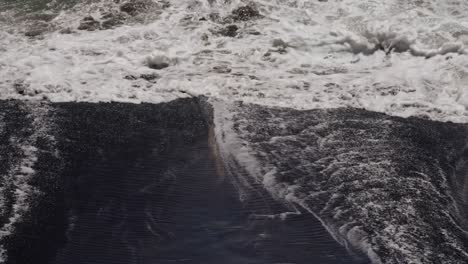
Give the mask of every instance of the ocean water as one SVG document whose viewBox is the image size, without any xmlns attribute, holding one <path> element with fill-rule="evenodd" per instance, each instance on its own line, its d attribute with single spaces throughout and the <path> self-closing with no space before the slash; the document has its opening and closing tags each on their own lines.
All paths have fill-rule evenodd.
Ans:
<svg viewBox="0 0 468 264">
<path fill-rule="evenodd" d="M 468 2 L 459 0 L 377 1 L 336 0 L 320 1 L 292 0 L 182 0 L 22 1 L 0 0 L 0 99 L 7 103 L 22 102 L 17 120 L 4 111 L 0 118 L 0 128 L 4 143 L 1 158 L 6 161 L 0 169 L 5 186 L 0 186 L 2 217 L 0 239 L 8 238 L 38 207 L 30 201 L 43 187 L 58 178 L 62 169 L 56 138 L 47 136 L 58 128 L 47 121 L 53 115 L 50 104 L 81 102 L 163 103 L 175 100 L 202 96 L 199 105 L 208 109 L 205 116 L 212 127 L 211 144 L 219 146 L 218 159 L 230 174 L 245 170 L 222 187 L 228 192 L 238 194 L 240 201 L 247 201 L 256 187 L 267 191 L 273 200 L 295 206 L 313 218 L 291 220 L 292 234 L 305 222 L 316 219 L 340 245 L 360 256 L 365 255 L 374 263 L 465 263 L 468 257 L 466 233 L 466 141 L 468 65 L 466 61 L 468 38 Z M 58 161 L 49 165 L 52 176 L 40 177 L 41 156 L 46 152 Z M 40 228 L 38 237 L 70 223 L 72 218 L 57 220 L 52 229 Z M 198 197 L 207 201 L 219 194 L 208 180 L 207 196 Z M 3 255 L 16 245 L 25 241 L 12 239 L 5 244 Z M 72 245 L 63 249 L 60 262 L 68 262 L 67 253 L 77 249 Z M 179 253 L 168 245 L 163 255 L 169 259 Z M 212 161 L 206 161 L 207 174 L 214 176 Z M 57 199 L 53 187 L 45 202 Z M 93 167 L 96 171 L 107 170 L 110 163 Z M 201 191 L 191 182 L 188 194 Z M 182 208 L 197 205 L 182 199 Z M 233 227 L 223 219 L 220 229 Z M 84 223 L 95 223 L 95 218 L 85 217 Z M 47 216 L 50 212 L 38 210 L 37 216 Z M 135 187 L 122 181 L 122 189 Z M 144 173 L 153 168 L 143 166 L 139 172 Z M 244 261 L 269 261 L 247 257 Z M 293 210 L 277 216 L 281 218 L 292 214 Z M 205 146 L 197 150 L 205 154 Z M 300 246 L 294 249 L 305 254 Z M 192 235 L 200 230 L 189 230 Z"/>
<path fill-rule="evenodd" d="M 122 1 L 9 1 L 3 0 L 0 4 L 0 85 L 2 98 L 43 98 L 54 101 L 105 101 L 158 102 L 194 95 L 204 95 L 229 100 L 238 100 L 273 106 L 286 106 L 298 109 L 329 108 L 351 106 L 401 116 L 415 115 L 442 121 L 465 122 L 467 118 L 466 69 L 467 15 L 468 4 L 464 1 L 452 0 L 437 1 L 425 0 L 412 2 L 395 0 L 387 1 L 320 1 L 286 0 L 262 1 L 218 0 L 144 1 L 149 7 L 131 15 L 124 12 L 122 24 L 105 30 L 77 30 L 82 19 L 88 15 L 101 22 L 105 21 L 109 12 L 118 14 Z M 251 4 L 260 16 L 232 21 L 232 11 Z M 159 70 L 148 69 L 148 61 L 156 60 L 166 61 L 170 66 Z M 137 76 L 158 73 L 158 78 L 148 81 Z M 231 32 L 227 29 L 228 25 L 235 25 Z"/>
<path fill-rule="evenodd" d="M 232 171 L 227 170 L 214 142 L 213 129 L 196 99 L 183 99 L 164 104 L 80 103 L 33 104 L 22 101 L 1 101 L 0 110 L 9 116 L 2 124 L 6 128 L 0 135 L 4 137 L 21 137 L 23 142 L 1 141 L 2 172 L 0 246 L 2 250 L 1 263 L 43 264 L 80 263 L 241 263 L 264 264 L 277 263 L 368 264 L 367 256 L 359 252 L 353 253 L 338 243 L 316 217 L 297 205 L 281 199 L 277 199 L 258 182 L 250 180 L 251 186 L 240 192 L 237 182 L 244 177 L 242 168 Z M 27 117 L 32 107 L 49 109 L 39 120 L 48 130 L 27 134 L 34 122 Z M 27 147 L 22 146 L 26 142 L 33 146 Z"/>
<path fill-rule="evenodd" d="M 299 110 L 238 102 L 234 104 L 203 98 L 177 99 L 167 103 L 149 104 L 69 102 L 55 103 L 42 101 L 0 100 L 0 263 L 256 263 L 261 264 L 284 263 L 360 264 L 437 263 L 456 264 L 468 261 L 468 202 L 466 195 L 468 125 L 414 118 L 402 118 L 355 108 Z"/>
<path fill-rule="evenodd" d="M 299 110 L 288 108 L 273 108 L 250 104 L 241 103 L 233 105 L 215 108 L 215 119 L 218 125 L 218 141 L 227 164 L 236 163 L 249 171 L 247 179 L 253 178 L 262 183 L 269 192 L 279 199 L 297 204 L 318 218 L 337 241 L 354 252 L 360 252 L 368 256 L 372 263 L 464 263 L 468 261 L 468 241 L 466 219 L 466 163 L 467 125 L 433 121 L 416 118 L 401 118 L 354 108 Z M 248 190 L 249 184 L 243 184 L 241 189 Z"/>
</svg>

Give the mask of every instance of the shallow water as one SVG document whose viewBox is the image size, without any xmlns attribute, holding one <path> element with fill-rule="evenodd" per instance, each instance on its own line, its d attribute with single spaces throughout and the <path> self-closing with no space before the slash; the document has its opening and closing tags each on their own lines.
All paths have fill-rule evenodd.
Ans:
<svg viewBox="0 0 468 264">
<path fill-rule="evenodd" d="M 209 128 L 204 115 L 195 100 L 184 100 L 160 105 L 103 104 L 69 103 L 51 104 L 48 122 L 52 123 L 55 130 L 51 133 L 55 138 L 60 157 L 40 158 L 40 161 L 61 166 L 59 178 L 52 184 L 59 190 L 52 191 L 50 186 L 35 186 L 44 193 L 31 195 L 40 203 L 30 209 L 33 215 L 42 210 L 50 212 L 39 218 L 25 218 L 18 222 L 19 228 L 6 238 L 14 242 L 6 244 L 8 252 L 8 263 L 215 263 L 250 263 L 254 264 L 287 263 L 321 263 L 325 264 L 368 263 L 352 256 L 332 238 L 319 221 L 309 213 L 274 199 L 261 184 L 254 185 L 242 199 L 234 185 L 236 175 L 231 175 L 222 169 L 223 165 L 211 143 Z M 49 227 L 42 233 L 30 233 L 41 227 L 45 222 Z M 56 193 L 55 200 L 47 202 L 41 197 Z M 46 167 L 36 169 L 47 173 L 50 169 Z M 23 237 L 31 237 L 26 242 Z"/>
<path fill-rule="evenodd" d="M 56 120 L 49 102 L 106 102 L 157 103 L 203 95 L 227 105 L 234 101 L 262 105 L 269 108 L 286 107 L 298 110 L 347 108 L 381 112 L 393 116 L 408 117 L 413 116 L 437 121 L 468 122 L 468 66 L 466 62 L 468 39 L 468 3 L 462 0 L 378 1 L 232 0 L 183 0 L 177 1 L 149 0 L 17 1 L 0 1 L 0 99 L 41 100 L 22 109 L 27 124 L 4 117 L 6 124 L 22 127 L 14 132 L 7 131 L 5 138 L 12 139 L 4 148 L 5 160 L 13 161 L 2 168 L 6 185 L 0 187 L 0 205 L 3 215 L 0 239 L 15 231 L 28 233 L 31 238 L 45 236 L 54 237 L 47 243 L 66 239 L 54 231 L 74 217 L 65 213 L 54 222 L 23 230 L 15 225 L 18 221 L 47 218 L 53 213 L 37 204 L 53 204 L 64 190 L 50 183 L 58 179 L 65 161 L 72 161 L 79 165 L 73 156 L 81 157 L 62 141 L 58 146 L 54 138 L 43 136 L 57 130 L 48 119 Z M 377 228 L 362 225 L 376 242 L 362 251 L 369 256 L 375 250 L 385 258 L 392 258 L 398 264 L 398 256 L 417 262 L 425 256 L 436 258 L 445 246 L 456 252 L 454 262 L 468 258 L 468 253 L 460 246 L 464 240 L 464 228 L 447 234 L 458 227 L 438 228 L 437 223 L 451 223 L 436 218 L 452 219 L 456 226 L 463 221 L 464 210 L 456 207 L 465 203 L 465 160 L 449 161 L 436 152 L 422 148 L 439 162 L 448 162 L 448 167 L 427 172 L 430 162 L 418 160 L 414 165 L 424 171 L 416 171 L 417 180 L 413 181 L 400 156 L 419 157 L 415 150 L 419 137 L 400 138 L 400 133 L 393 140 L 411 148 L 402 150 L 396 145 L 389 146 L 394 152 L 375 152 L 375 146 L 388 144 L 385 137 L 359 150 L 362 155 L 375 156 L 377 162 L 350 170 L 374 170 L 400 183 L 400 174 L 409 182 L 396 190 L 409 186 L 419 195 L 428 189 L 435 192 L 429 198 L 443 197 L 442 202 L 431 199 L 407 199 L 395 210 L 359 202 L 351 206 L 370 208 L 379 214 L 373 218 L 363 215 L 359 219 L 379 219 Z M 294 174 L 296 170 L 286 171 L 251 158 L 246 175 L 233 175 L 230 179 L 242 200 L 249 196 L 242 182 L 253 176 L 272 196 L 308 188 L 302 183 L 287 182 L 277 190 L 276 181 L 281 173 Z M 332 126 L 331 130 L 319 131 L 319 136 L 333 140 L 322 143 L 333 149 L 336 134 L 351 137 L 358 146 L 360 132 L 374 138 L 374 130 L 357 129 L 339 117 L 327 116 L 324 125 L 333 118 L 348 126 Z M 448 129 L 427 137 L 428 146 L 439 146 L 440 138 L 454 134 L 459 138 L 448 140 L 447 153 L 462 151 L 466 143 L 464 130 L 447 123 L 442 126 Z M 433 217 L 424 210 L 414 216 L 416 224 L 408 226 L 404 221 L 390 226 L 381 215 L 398 216 L 394 219 L 406 219 L 405 213 L 427 206 L 426 200 L 434 203 L 430 206 L 448 208 Z M 51 254 L 42 251 L 40 246 L 18 236 L 5 242 L 10 252 L 19 256 L 23 245 L 39 256 Z M 354 228 L 351 221 L 343 221 L 342 243 L 361 244 L 366 241 L 359 227 Z M 265 144 L 292 144 L 293 148 L 280 149 L 294 156 L 311 147 L 292 136 L 286 139 L 268 138 Z M 326 159 L 319 164 L 331 168 L 325 174 L 349 170 L 348 165 Z M 232 165 L 227 157 L 234 156 L 242 160 L 253 155 L 235 156 L 247 152 L 248 143 L 233 152 L 228 147 L 222 161 Z M 420 223 L 434 225 L 433 239 L 421 238 L 415 230 Z M 122 5 L 135 1 L 145 1 L 149 5 L 133 14 L 122 11 Z M 297 116 L 291 115 L 272 128 L 294 129 L 297 125 Z M 258 11 L 257 15 L 240 19 L 235 17 L 236 11 L 248 5 Z M 373 122 L 378 135 L 388 135 L 386 116 Z M 30 200 L 45 186 L 51 186 L 44 200 Z M 396 122 L 413 133 L 420 134 L 412 122 Z M 355 196 L 383 195 L 373 189 L 362 193 L 353 190 Z M 250 149 L 260 159 L 269 155 L 262 148 Z M 308 164 L 317 154 L 308 153 L 307 159 L 298 158 L 295 162 Z M 85 18 L 99 27 L 79 29 Z M 95 124 L 76 122 L 83 125 L 76 127 L 67 122 L 72 132 Z M 220 124 L 232 114 L 228 111 L 219 115 Z M 436 123 L 419 121 L 432 132 Z M 119 125 L 111 130 L 118 131 L 128 125 L 112 118 Z M 285 200 L 295 197 L 282 197 L 287 211 L 295 211 Z M 55 154 L 62 153 L 76 153 L 62 160 Z M 215 158 L 216 172 L 216 178 L 220 172 L 219 158 Z M 333 183 L 330 188 L 342 188 L 335 176 Z M 390 195 L 386 201 L 391 205 L 398 196 Z M 215 134 L 217 144 L 227 135 Z M 56 205 L 68 209 L 72 204 L 64 202 Z M 354 158 L 354 153 L 347 153 L 353 146 L 341 150 Z M 246 120 L 256 120 L 254 114 L 245 116 Z M 123 108 L 105 115 L 111 118 Z M 135 136 L 130 125 L 125 133 Z M 42 166 L 43 170 L 35 171 L 31 165 Z M 258 131 L 251 138 L 256 138 L 266 131 Z M 432 175 L 435 182 L 422 180 Z M 375 174 L 366 172 L 362 175 L 372 178 Z M 77 116 L 84 113 L 67 109 Z M 318 189 L 316 193 L 319 198 L 324 189 Z M 305 165 L 304 171 L 316 170 Z M 296 202 L 306 204 L 301 196 Z M 241 132 L 230 130 L 235 137 Z M 351 136 L 342 131 L 355 131 Z M 270 174 L 260 173 L 263 167 Z M 218 198 L 217 193 L 205 190 Z M 337 220 L 328 218 L 328 224 Z M 38 214 L 28 215 L 32 210 Z"/>
<path fill-rule="evenodd" d="M 288 108 L 272 108 L 251 104 L 238 104 L 229 106 L 218 114 L 226 125 L 221 129 L 222 133 L 235 136 L 219 142 L 245 167 L 250 167 L 253 176 L 263 181 L 265 187 L 283 200 L 296 202 L 317 215 L 339 241 L 345 241 L 351 248 L 368 255 L 373 263 L 397 264 L 402 263 L 463 263 L 468 261 L 468 238 L 466 190 L 467 175 L 466 170 L 467 125 L 438 122 L 416 118 L 400 118 L 353 108 L 300 111 Z"/>
</svg>

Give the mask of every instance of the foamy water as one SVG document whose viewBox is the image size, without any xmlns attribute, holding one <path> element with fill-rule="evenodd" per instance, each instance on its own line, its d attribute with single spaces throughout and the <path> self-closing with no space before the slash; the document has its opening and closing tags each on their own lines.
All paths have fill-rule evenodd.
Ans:
<svg viewBox="0 0 468 264">
<path fill-rule="evenodd" d="M 0 228 L 0 240 L 4 242 L 5 238 L 15 233 L 17 225 L 22 222 L 23 218 L 30 210 L 31 201 L 40 196 L 41 192 L 38 188 L 31 183 L 36 175 L 35 167 L 38 160 L 39 151 L 44 151 L 36 147 L 42 139 L 47 141 L 48 146 L 53 147 L 55 143 L 53 139 L 48 134 L 50 128 L 46 121 L 48 110 L 47 106 L 31 103 L 33 104 L 20 106 L 28 113 L 27 117 L 31 122 L 31 127 L 20 128 L 26 131 L 20 131 L 19 136 L 12 135 L 9 139 L 9 143 L 20 152 L 16 154 L 18 161 L 7 157 L 13 153 L 2 153 L 2 159 L 10 164 L 5 165 L 10 167 L 6 174 L 1 175 L 2 186 L 0 188 L 0 209 L 1 215 L 7 219 Z M 3 244 L 0 247 L 0 263 L 6 262 L 6 251 Z M 12 113 L 2 113 L 2 119 L 6 115 Z M 34 132 L 28 133 L 28 129 Z M 7 144 L 7 141 L 1 144 Z"/>
<path fill-rule="evenodd" d="M 62 12 L 49 23 L 43 36 L 32 38 L 24 35 L 26 24 L 35 22 L 19 22 L 10 9 L 0 14 L 0 86 L 2 98 L 43 98 L 55 101 L 105 101 L 160 102 L 193 95 L 206 95 L 229 100 L 240 100 L 267 105 L 286 106 L 301 109 L 353 106 L 401 116 L 417 115 L 445 121 L 464 122 L 468 121 L 468 96 L 464 87 L 468 79 L 465 46 L 468 40 L 468 4 L 464 1 L 351 1 L 254 1 L 263 18 L 235 23 L 239 28 L 234 38 L 216 33 L 226 26 L 219 22 L 237 7 L 247 5 L 248 1 L 172 1 L 168 7 L 161 1 L 156 1 L 157 8 L 148 14 L 142 14 L 113 29 L 89 32 L 76 30 L 82 18 L 90 14 L 98 21 L 104 12 L 118 9 L 118 4 L 108 1 L 84 3 Z M 145 60 L 155 56 L 163 56 L 171 66 L 161 70 L 152 70 L 145 65 Z M 161 77 L 151 81 L 129 77 L 157 73 Z M 71 27 L 75 34 L 59 34 L 60 29 Z M 208 19 L 216 13 L 221 19 Z M 22 94 L 18 94 L 18 85 L 22 87 Z"/>
<path fill-rule="evenodd" d="M 451 167 L 455 159 L 466 160 L 461 154 L 466 143 L 466 125 L 436 122 L 419 119 L 405 119 L 357 109 L 343 109 L 297 111 L 286 108 L 272 108 L 249 104 L 236 104 L 227 107 L 215 105 L 215 118 L 218 140 L 223 158 L 227 164 L 237 163 L 280 200 L 299 205 L 318 218 L 336 240 L 351 250 L 363 253 L 374 263 L 464 263 L 468 260 L 465 218 L 463 214 L 465 203 L 455 202 L 454 194 L 460 186 L 452 181 L 453 177 L 465 178 L 466 174 L 457 172 L 454 177 Z"/>
<path fill-rule="evenodd" d="M 265 0 L 252 3 L 262 16 L 251 20 L 223 24 L 223 18 L 229 17 L 232 11 L 251 2 L 238 0 L 173 1 L 169 3 L 154 0 L 154 9 L 134 16 L 127 16 L 123 24 L 111 29 L 90 31 L 77 30 L 81 20 L 88 15 L 101 22 L 105 13 L 119 10 L 119 4 L 107 0 L 97 2 L 87 1 L 68 9 L 37 11 L 34 16 L 11 9 L 0 10 L 0 98 L 41 99 L 57 102 L 70 101 L 85 101 L 164 102 L 178 98 L 204 95 L 230 102 L 235 100 L 271 106 L 290 107 L 300 109 L 331 108 L 349 106 L 400 116 L 419 116 L 441 121 L 468 122 L 468 94 L 465 87 L 468 82 L 467 54 L 468 34 L 468 2 L 459 0 L 429 1 L 359 1 L 353 0 L 333 1 Z M 231 126 L 228 113 L 218 106 L 214 122 L 227 127 L 218 127 L 217 139 L 224 149 L 224 159 L 231 155 L 274 194 L 281 198 L 300 203 L 292 193 L 297 186 L 280 185 L 274 180 L 275 168 L 263 168 L 252 157 L 251 152 L 232 131 L 226 128 Z M 30 169 L 35 151 L 27 147 L 35 142 L 34 138 L 26 142 L 24 165 Z M 16 182 L 22 191 L 28 190 L 27 178 L 34 173 L 30 170 L 23 172 L 26 176 Z M 32 191 L 16 196 L 20 210 L 28 210 L 28 205 L 22 202 Z M 238 28 L 233 37 L 220 33 L 234 23 Z M 39 25 L 44 32 L 34 37 L 26 36 L 31 29 Z M 39 22 L 37 14 L 54 14 L 49 22 Z M 167 63 L 168 67 L 156 70 L 147 66 L 156 63 Z M 221 138 L 221 132 L 226 130 L 233 133 Z M 71 34 L 61 34 L 65 28 Z"/>
</svg>

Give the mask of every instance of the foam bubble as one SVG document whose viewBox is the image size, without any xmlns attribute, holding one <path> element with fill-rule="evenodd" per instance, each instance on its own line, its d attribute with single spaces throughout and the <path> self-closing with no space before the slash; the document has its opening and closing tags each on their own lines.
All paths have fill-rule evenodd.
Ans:
<svg viewBox="0 0 468 264">
<path fill-rule="evenodd" d="M 61 11 L 50 23 L 50 29 L 40 39 L 24 36 L 25 23 L 9 23 L 11 10 L 2 12 L 0 36 L 0 86 L 2 98 L 36 98 L 57 101 L 103 101 L 160 102 L 190 95 L 205 95 L 230 100 L 239 100 L 267 105 L 293 107 L 299 109 L 326 108 L 346 106 L 359 107 L 401 116 L 416 115 L 443 121 L 466 122 L 468 118 L 468 95 L 464 88 L 467 82 L 466 47 L 468 40 L 468 4 L 462 1 L 441 2 L 427 1 L 410 2 L 392 1 L 365 3 L 353 0 L 320 2 L 275 0 L 271 1 L 256 1 L 255 6 L 263 17 L 253 20 L 236 22 L 238 29 L 235 38 L 219 34 L 223 19 L 236 8 L 246 4 L 241 1 L 203 1 L 188 0 L 174 2 L 165 7 L 125 22 L 126 24 L 112 29 L 89 32 L 75 30 L 83 16 L 90 15 L 99 20 L 106 12 L 118 10 L 118 5 L 110 1 L 89 4 L 79 4 L 70 9 Z M 149 74 L 157 71 L 162 77 L 153 83 L 124 77 L 131 75 Z M 150 69 L 148 61 L 164 59 L 169 66 L 162 69 Z M 62 28 L 72 28 L 75 34 L 59 34 Z M 24 86 L 19 94 L 15 86 L 19 80 Z M 271 44 L 278 39 L 286 44 L 279 47 Z"/>
</svg>

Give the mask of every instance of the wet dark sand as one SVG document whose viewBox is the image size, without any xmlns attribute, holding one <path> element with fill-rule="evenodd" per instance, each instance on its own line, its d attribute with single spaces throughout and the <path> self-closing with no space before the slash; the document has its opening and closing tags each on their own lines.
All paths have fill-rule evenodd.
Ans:
<svg viewBox="0 0 468 264">
<path fill-rule="evenodd" d="M 290 210 L 267 194 L 260 185 L 251 190 L 247 200 L 241 201 L 230 179 L 240 175 L 230 175 L 225 172 L 210 140 L 209 126 L 196 100 L 180 100 L 166 104 L 153 105 L 65 103 L 53 105 L 54 110 L 50 121 L 56 124 L 56 136 L 62 169 L 57 201 L 52 205 L 48 204 L 49 218 L 41 221 L 49 221 L 58 235 L 51 237 L 51 233 L 31 239 L 11 256 L 10 263 L 52 263 L 63 264 L 106 263 L 204 263 L 208 264 L 287 263 L 367 263 L 353 260 L 346 250 L 333 240 L 318 220 L 308 213 L 292 214 L 285 219 L 273 216 Z M 42 245 L 58 249 L 48 253 L 36 251 L 28 257 L 28 249 Z M 34 221 L 28 224 L 32 226 L 38 225 Z M 27 232 L 18 235 L 25 237 Z"/>
</svg>

